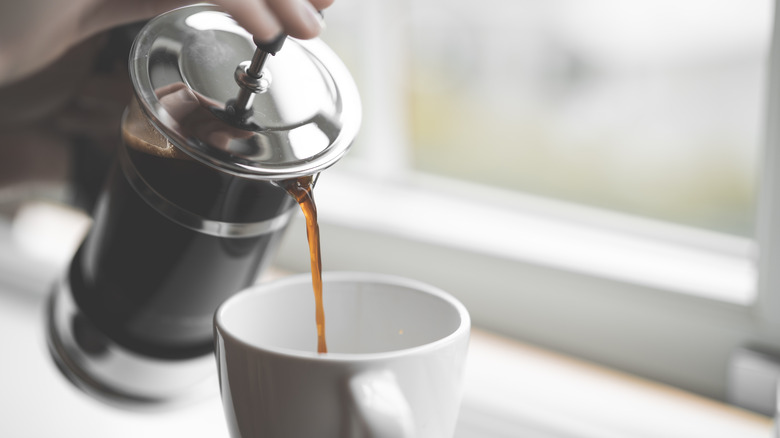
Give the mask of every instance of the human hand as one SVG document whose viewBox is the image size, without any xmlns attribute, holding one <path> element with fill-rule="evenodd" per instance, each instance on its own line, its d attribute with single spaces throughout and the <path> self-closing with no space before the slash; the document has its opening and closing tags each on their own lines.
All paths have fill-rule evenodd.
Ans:
<svg viewBox="0 0 780 438">
<path fill-rule="evenodd" d="M 100 34 L 80 43 L 42 71 L 0 89 L 0 215 L 4 208 L 12 207 L 32 197 L 49 199 L 52 194 L 58 202 L 61 194 L 69 196 L 68 203 L 90 210 L 119 140 L 121 116 L 132 94 L 127 65 L 127 55 L 132 27 Z"/>
<path fill-rule="evenodd" d="M 58 0 L 30 0 L 26 1 L 0 1 L 0 86 L 17 81 L 39 71 L 61 56 L 74 45 L 100 32 L 113 27 L 149 18 L 174 8 L 198 2 L 190 0 L 73 0 L 66 2 Z M 234 17 L 236 21 L 260 41 L 269 41 L 282 32 L 297 38 L 308 39 L 317 36 L 321 29 L 321 20 L 317 12 L 330 6 L 334 0 L 211 0 Z"/>
<path fill-rule="evenodd" d="M 132 95 L 126 63 L 133 26 L 124 30 L 117 25 L 144 20 L 174 8 L 197 2 L 190 0 L 73 0 L 66 2 L 55 0 L 29 0 L 24 2 L 0 1 L 0 205 L 6 197 L 4 193 L 18 193 L 17 187 L 40 183 L 75 184 L 78 192 L 86 192 L 84 204 L 87 208 L 99 185 L 114 147 L 119 143 L 118 132 L 122 111 Z M 211 0 L 230 14 L 258 40 L 269 41 L 282 32 L 303 39 L 314 37 L 320 32 L 320 19 L 316 12 L 329 6 L 334 0 Z"/>
</svg>

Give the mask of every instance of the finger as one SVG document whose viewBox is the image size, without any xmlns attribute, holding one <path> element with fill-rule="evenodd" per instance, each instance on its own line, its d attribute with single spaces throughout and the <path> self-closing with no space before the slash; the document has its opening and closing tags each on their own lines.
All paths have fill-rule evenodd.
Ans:
<svg viewBox="0 0 780 438">
<path fill-rule="evenodd" d="M 190 114 L 200 108 L 200 104 L 195 94 L 185 86 L 175 91 L 158 98 L 162 107 L 170 114 L 174 121 L 181 121 Z M 169 87 L 165 87 L 167 91 Z"/>
<path fill-rule="evenodd" d="M 186 83 L 180 82 L 174 82 L 167 85 L 155 89 L 155 94 L 159 100 L 164 97 L 180 90 L 187 87 Z"/>
<path fill-rule="evenodd" d="M 334 2 L 334 0 L 309 0 L 313 7 L 317 10 L 321 11 L 332 5 Z"/>
<path fill-rule="evenodd" d="M 262 41 L 270 41 L 284 31 L 283 26 L 269 7 L 265 0 L 247 0 L 239 1 L 217 0 L 213 2 L 221 7 L 227 12 L 243 27 L 256 38 Z"/>
<path fill-rule="evenodd" d="M 120 25 L 151 18 L 169 10 L 192 3 L 192 1 L 186 0 L 106 0 L 102 1 L 94 1 L 94 6 L 85 13 L 82 20 L 84 25 L 82 30 L 86 36 Z"/>
<path fill-rule="evenodd" d="M 322 20 L 319 14 L 312 4 L 306 0 L 266 0 L 270 8 L 282 24 L 286 33 L 291 36 L 303 39 L 315 38 L 320 32 L 322 28 Z"/>
</svg>

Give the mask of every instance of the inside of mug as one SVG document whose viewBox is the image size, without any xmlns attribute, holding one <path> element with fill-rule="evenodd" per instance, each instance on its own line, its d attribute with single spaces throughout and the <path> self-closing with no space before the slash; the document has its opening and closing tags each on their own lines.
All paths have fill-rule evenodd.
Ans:
<svg viewBox="0 0 780 438">
<path fill-rule="evenodd" d="M 325 279 L 323 287 L 326 335 L 329 353 L 363 354 L 388 352 L 412 348 L 440 340 L 455 332 L 463 323 L 459 308 L 445 297 L 407 285 L 376 282 Z M 267 347 L 309 352 L 317 352 L 314 293 L 310 282 L 301 282 L 257 289 L 234 296 L 219 312 L 221 328 L 232 336 L 257 347 Z"/>
</svg>

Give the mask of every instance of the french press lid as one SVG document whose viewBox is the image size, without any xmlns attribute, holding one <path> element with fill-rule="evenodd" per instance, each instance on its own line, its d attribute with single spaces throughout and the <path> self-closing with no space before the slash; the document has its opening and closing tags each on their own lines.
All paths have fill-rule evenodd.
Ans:
<svg viewBox="0 0 780 438">
<path fill-rule="evenodd" d="M 360 100 L 355 83 L 339 58 L 320 40 L 301 40 L 287 38 L 282 49 L 259 64 L 256 57 L 259 51 L 251 35 L 236 23 L 230 16 L 213 6 L 200 5 L 177 9 L 152 19 L 137 36 L 130 55 L 130 75 L 140 105 L 151 122 L 175 146 L 190 156 L 222 171 L 253 178 L 277 180 L 316 174 L 339 160 L 347 150 L 357 134 L 361 116 Z M 237 98 L 245 108 L 235 109 Z"/>
</svg>

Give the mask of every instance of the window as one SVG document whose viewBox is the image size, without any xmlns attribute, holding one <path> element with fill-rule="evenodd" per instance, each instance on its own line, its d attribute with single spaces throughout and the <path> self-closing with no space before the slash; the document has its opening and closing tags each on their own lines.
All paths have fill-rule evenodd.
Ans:
<svg viewBox="0 0 780 438">
<path fill-rule="evenodd" d="M 415 277 L 443 287 L 464 301 L 478 325 L 531 342 L 724 400 L 728 362 L 734 348 L 751 343 L 780 348 L 775 324 L 780 316 L 780 298 L 771 293 L 780 283 L 768 269 L 776 257 L 767 242 L 780 239 L 770 226 L 774 216 L 772 181 L 778 171 L 772 162 L 776 140 L 771 116 L 774 106 L 766 82 L 772 12 L 771 2 L 702 1 L 626 3 L 606 0 L 537 2 L 489 0 L 480 3 L 437 0 L 414 1 L 342 0 L 325 13 L 329 27 L 324 37 L 350 67 L 362 91 L 364 127 L 349 157 L 318 179 L 318 194 L 325 269 L 373 270 Z M 308 270 L 302 223 L 290 228 L 278 260 L 284 267 Z M 759 163 L 766 167 L 760 180 Z"/>
<path fill-rule="evenodd" d="M 385 5 L 375 2 L 341 2 L 327 18 L 334 22 L 325 37 L 347 57 L 367 93 L 369 131 L 388 125 L 401 131 L 380 147 L 404 150 L 397 159 L 405 167 L 509 189 L 744 236 L 752 236 L 757 157 L 762 133 L 766 60 L 771 22 L 770 1 L 742 4 L 733 0 L 625 3 L 614 0 L 558 1 L 554 2 L 490 0 L 475 5 L 462 1 L 426 0 Z M 372 147 L 363 142 L 357 151 Z"/>
<path fill-rule="evenodd" d="M 755 168 L 760 134 L 764 71 L 770 24 L 770 2 L 703 1 L 625 2 L 614 0 L 534 2 L 493 1 L 482 2 L 476 15 L 470 2 L 435 1 L 415 2 L 410 25 L 410 123 L 412 164 L 418 169 L 575 202 L 745 236 L 752 235 Z"/>
</svg>

